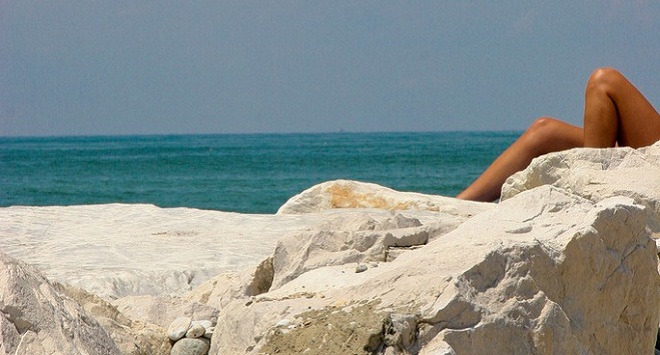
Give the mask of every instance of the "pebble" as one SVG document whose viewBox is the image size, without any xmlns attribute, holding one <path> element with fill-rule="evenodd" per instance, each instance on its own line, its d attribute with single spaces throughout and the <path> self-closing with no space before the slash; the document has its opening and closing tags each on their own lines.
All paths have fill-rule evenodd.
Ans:
<svg viewBox="0 0 660 355">
<path fill-rule="evenodd" d="M 172 322 L 169 327 L 167 331 L 168 336 L 172 341 L 176 341 L 184 337 L 186 333 L 190 328 L 191 322 L 192 321 L 190 317 L 179 317 Z"/>
<path fill-rule="evenodd" d="M 356 273 L 360 273 L 368 270 L 368 266 L 363 264 L 360 264 L 356 267 L 355 272 Z"/>
<path fill-rule="evenodd" d="M 205 332 L 203 336 L 204 337 L 208 339 L 210 339 L 212 336 L 215 330 L 215 327 L 207 327 L 209 328 L 205 328 Z"/>
<path fill-rule="evenodd" d="M 197 338 L 201 337 L 205 334 L 206 330 L 205 327 L 198 323 L 193 323 L 189 330 L 186 333 L 186 338 Z"/>
<path fill-rule="evenodd" d="M 198 324 L 205 328 L 206 329 L 213 327 L 213 323 L 209 320 L 199 320 L 197 321 L 192 321 L 192 323 L 190 324 L 194 325 Z"/>
<path fill-rule="evenodd" d="M 210 340 L 203 338 L 183 338 L 174 344 L 171 350 L 170 355 L 204 355 L 208 353 L 210 346 Z"/>
<path fill-rule="evenodd" d="M 292 322 L 288 319 L 281 319 L 276 325 L 276 327 L 288 327 L 291 323 Z"/>
</svg>

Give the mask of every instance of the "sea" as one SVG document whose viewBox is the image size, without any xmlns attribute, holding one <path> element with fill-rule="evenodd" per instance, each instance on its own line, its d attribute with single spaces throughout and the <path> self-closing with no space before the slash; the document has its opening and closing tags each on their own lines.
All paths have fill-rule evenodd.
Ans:
<svg viewBox="0 0 660 355">
<path fill-rule="evenodd" d="M 254 214 L 272 214 L 291 197 L 319 183 L 337 179 L 345 179 L 374 183 L 397 190 L 448 196 L 454 196 L 470 183 L 508 146 L 523 132 L 514 131 L 492 132 L 360 133 L 178 135 L 49 137 L 0 137 L 0 207 L 15 206 L 59 206 L 114 203 L 151 204 L 162 207 L 182 207 Z"/>
</svg>

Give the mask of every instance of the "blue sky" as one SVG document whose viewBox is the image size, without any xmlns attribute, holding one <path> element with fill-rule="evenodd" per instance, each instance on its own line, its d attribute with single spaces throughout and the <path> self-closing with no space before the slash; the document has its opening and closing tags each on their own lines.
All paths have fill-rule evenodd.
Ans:
<svg viewBox="0 0 660 355">
<path fill-rule="evenodd" d="M 551 115 L 581 125 L 584 84 L 592 70 L 601 66 L 615 66 L 631 79 L 657 108 L 660 102 L 660 2 L 656 0 L 518 1 L 193 1 L 18 1 L 0 0 L 0 136 L 149 134 L 384 131 L 523 130 L 536 116 Z"/>
</svg>

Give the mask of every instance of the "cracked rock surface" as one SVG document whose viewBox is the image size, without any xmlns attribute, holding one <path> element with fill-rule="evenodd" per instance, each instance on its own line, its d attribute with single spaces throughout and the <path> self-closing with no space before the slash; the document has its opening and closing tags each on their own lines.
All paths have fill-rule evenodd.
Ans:
<svg viewBox="0 0 660 355">
<path fill-rule="evenodd" d="M 378 258 L 378 266 L 357 274 L 353 272 L 356 257 L 344 258 L 345 252 L 374 260 L 372 233 L 345 234 L 341 226 L 290 240 L 289 252 L 275 251 L 272 265 L 284 264 L 292 267 L 275 267 L 273 287 L 267 292 L 245 299 L 236 299 L 228 303 L 219 314 L 219 335 L 213 338 L 210 353 L 235 352 L 272 353 L 286 344 L 297 344 L 296 349 L 313 354 L 356 352 L 392 354 L 555 353 L 652 353 L 660 312 L 657 294 L 660 286 L 655 245 L 646 226 L 650 220 L 645 207 L 626 197 L 605 198 L 597 203 L 552 186 L 544 186 L 522 193 L 469 220 L 453 231 L 417 249 L 406 252 L 390 263 Z M 280 319 L 294 320 L 286 329 L 276 326 Z M 391 220 L 376 222 L 363 219 L 367 225 L 388 224 Z M 363 325 L 351 329 L 351 319 Z M 325 316 L 309 317 L 311 311 Z M 368 248 L 353 248 L 364 243 Z M 303 269 L 298 265 L 315 265 Z"/>
</svg>

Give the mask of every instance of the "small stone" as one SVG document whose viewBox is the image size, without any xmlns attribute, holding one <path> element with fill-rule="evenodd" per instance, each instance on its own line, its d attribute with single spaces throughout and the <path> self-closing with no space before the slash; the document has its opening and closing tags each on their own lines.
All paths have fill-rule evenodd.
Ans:
<svg viewBox="0 0 660 355">
<path fill-rule="evenodd" d="M 204 337 L 208 339 L 212 338 L 212 336 L 215 330 L 215 327 L 208 327 L 210 328 L 205 328 L 205 332 L 203 336 Z"/>
<path fill-rule="evenodd" d="M 191 322 L 192 321 L 190 317 L 179 317 L 172 322 L 169 327 L 167 331 L 168 336 L 171 341 L 176 341 L 184 337 L 186 333 L 190 328 Z"/>
<path fill-rule="evenodd" d="M 183 338 L 174 344 L 171 350 L 170 355 L 204 355 L 208 353 L 210 346 L 210 340 L 203 338 Z"/>
<path fill-rule="evenodd" d="M 291 323 L 292 322 L 288 319 L 281 319 L 276 325 L 276 327 L 288 327 Z"/>
<path fill-rule="evenodd" d="M 206 329 L 213 327 L 213 322 L 209 320 L 199 320 L 197 321 L 192 321 L 192 325 L 198 324 L 205 328 Z"/>
<path fill-rule="evenodd" d="M 193 324 L 190 328 L 186 333 L 186 338 L 198 338 L 204 335 L 206 331 L 206 330 L 201 324 L 197 323 L 198 324 Z"/>
<path fill-rule="evenodd" d="M 355 272 L 356 273 L 360 273 L 368 270 L 368 266 L 364 264 L 360 264 L 356 267 Z"/>
</svg>

